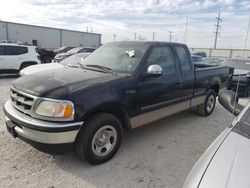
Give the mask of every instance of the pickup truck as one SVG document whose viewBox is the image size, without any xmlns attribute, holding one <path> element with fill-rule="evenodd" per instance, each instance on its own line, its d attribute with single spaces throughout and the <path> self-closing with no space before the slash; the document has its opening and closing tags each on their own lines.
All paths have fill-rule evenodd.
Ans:
<svg viewBox="0 0 250 188">
<path fill-rule="evenodd" d="M 7 129 L 14 137 L 18 137 L 41 151 L 52 153 L 59 153 L 74 149 L 81 159 L 85 159 L 92 164 L 97 164 L 105 162 L 112 158 L 118 150 L 121 143 L 123 130 L 133 129 L 171 115 L 194 107 L 201 116 L 208 116 L 213 112 L 219 90 L 226 85 L 230 70 L 226 67 L 194 68 L 189 51 L 186 45 L 177 43 L 157 42 L 115 42 L 103 45 L 76 66 L 71 67 L 67 66 L 21 77 L 13 82 L 10 89 L 10 98 L 3 107 L 6 118 Z"/>
</svg>

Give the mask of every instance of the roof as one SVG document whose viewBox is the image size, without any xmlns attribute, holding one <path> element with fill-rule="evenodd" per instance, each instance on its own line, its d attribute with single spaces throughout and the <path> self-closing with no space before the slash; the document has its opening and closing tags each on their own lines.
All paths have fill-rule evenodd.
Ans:
<svg viewBox="0 0 250 188">
<path fill-rule="evenodd" d="M 9 46 L 17 46 L 30 47 L 37 47 L 35 46 L 29 45 L 14 43 L 0 43 L 0 45 Z"/>
<path fill-rule="evenodd" d="M 89 34 L 100 35 L 102 34 L 89 32 L 80 31 L 65 29 L 52 27 L 42 26 L 34 25 L 30 24 L 26 24 L 13 22 L 4 21 L 0 20 L 0 22 L 8 24 L 14 24 L 26 26 L 35 27 L 43 28 L 52 29 L 66 31 L 75 32 Z"/>
</svg>

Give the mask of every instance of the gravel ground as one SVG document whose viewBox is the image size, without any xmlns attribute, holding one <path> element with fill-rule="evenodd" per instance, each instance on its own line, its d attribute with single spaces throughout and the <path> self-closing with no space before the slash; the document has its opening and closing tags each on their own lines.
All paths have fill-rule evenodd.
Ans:
<svg viewBox="0 0 250 188">
<path fill-rule="evenodd" d="M 2 76 L 0 79 L 0 142 L 0 187 L 99 187 L 113 187 L 117 188 L 122 187 L 126 188 L 131 187 L 159 187 L 178 188 L 182 186 L 189 171 L 197 160 L 210 144 L 229 124 L 233 118 L 224 108 L 217 103 L 214 113 L 208 117 L 201 117 L 189 111 L 184 112 L 167 118 L 135 130 L 125 132 L 123 142 L 119 151 L 113 159 L 106 163 L 98 166 L 93 166 L 84 161 L 80 161 L 73 153 L 59 156 L 54 156 L 42 153 L 18 139 L 14 139 L 6 130 L 2 106 L 8 98 L 9 92 L 9 86 L 11 82 L 16 77 Z"/>
</svg>

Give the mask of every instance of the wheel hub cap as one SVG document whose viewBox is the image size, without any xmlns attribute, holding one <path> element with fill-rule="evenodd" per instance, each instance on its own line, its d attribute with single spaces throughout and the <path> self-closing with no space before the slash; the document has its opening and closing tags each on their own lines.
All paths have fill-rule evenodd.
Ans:
<svg viewBox="0 0 250 188">
<path fill-rule="evenodd" d="M 116 130 L 113 126 L 107 125 L 102 127 L 101 127 L 96 133 L 93 138 L 92 143 L 92 151 L 98 156 L 105 156 L 111 152 L 116 144 L 117 140 L 117 134 Z"/>
</svg>

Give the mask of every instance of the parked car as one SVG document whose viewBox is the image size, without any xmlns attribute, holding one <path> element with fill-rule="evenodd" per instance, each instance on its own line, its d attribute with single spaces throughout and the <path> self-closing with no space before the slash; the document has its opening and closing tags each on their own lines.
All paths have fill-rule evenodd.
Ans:
<svg viewBox="0 0 250 188">
<path fill-rule="evenodd" d="M 41 49 L 38 49 L 38 54 L 40 55 L 41 63 L 51 63 L 51 62 L 54 58 L 54 52 L 52 51 L 47 50 L 43 48 L 39 48 Z"/>
<path fill-rule="evenodd" d="M 75 47 L 68 46 L 64 46 L 59 48 L 58 48 L 53 51 L 54 55 L 56 55 L 60 53 L 65 53 L 70 50 L 74 48 Z"/>
<path fill-rule="evenodd" d="M 213 65 L 218 66 L 223 65 L 224 61 L 225 63 L 225 58 L 211 57 L 206 57 L 208 58 L 204 58 L 203 61 L 204 63 Z"/>
<path fill-rule="evenodd" d="M 201 56 L 193 55 L 190 57 L 192 58 L 192 62 L 195 63 L 202 63 L 203 62 L 203 58 Z"/>
<path fill-rule="evenodd" d="M 196 163 L 190 172 L 184 184 L 184 188 L 231 188 L 235 187 L 244 188 L 250 188 L 250 169 L 249 171 L 250 162 L 249 160 L 250 156 L 250 102 L 244 107 L 237 102 L 234 109 L 234 102 L 237 95 L 232 91 L 224 91 L 220 93 L 219 100 L 222 105 L 228 110 L 233 113 L 237 116 L 233 121 L 216 139 L 209 147 L 201 157 Z"/>
<path fill-rule="evenodd" d="M 58 63 L 63 60 L 72 55 L 78 53 L 88 52 L 90 53 L 94 51 L 95 49 L 96 48 L 81 47 L 78 47 L 74 48 L 65 53 L 60 53 L 56 55 L 53 61 L 53 62 L 57 62 Z"/>
<path fill-rule="evenodd" d="M 21 70 L 19 73 L 20 76 L 23 76 L 36 73 L 43 71 L 47 71 L 51 69 L 57 69 L 61 68 L 65 66 L 72 67 L 79 67 L 81 65 L 79 65 L 87 56 L 91 54 L 92 53 L 78 53 L 73 55 L 68 58 L 67 58 L 59 63 L 42 64 L 30 66 Z"/>
<path fill-rule="evenodd" d="M 204 58 L 208 57 L 207 56 L 206 52 L 201 52 L 203 51 L 199 52 L 193 52 L 192 55 L 200 56 L 200 57 Z"/>
<path fill-rule="evenodd" d="M 42 151 L 49 152 L 64 152 L 73 147 L 80 158 L 85 159 L 94 165 L 108 161 L 115 155 L 121 143 L 123 129 L 133 129 L 187 109 L 196 108 L 198 113 L 203 116 L 208 116 L 213 112 L 216 102 L 216 97 L 220 89 L 225 86 L 229 73 L 229 68 L 225 67 L 193 68 L 190 54 L 186 45 L 177 43 L 155 42 L 115 42 L 103 45 L 86 58 L 80 65 L 82 69 L 66 67 L 40 72 L 22 77 L 12 82 L 10 99 L 5 103 L 3 108 L 6 116 L 6 122 L 7 128 L 12 135 L 21 139 Z"/>
<path fill-rule="evenodd" d="M 250 96 L 250 70 L 249 72 L 250 66 L 250 60 L 248 59 L 242 59 L 236 58 L 234 59 L 228 59 L 222 64 L 225 66 L 231 67 L 234 68 L 234 72 L 231 75 L 228 84 L 227 89 L 229 90 L 236 91 L 237 89 L 237 84 L 238 86 L 238 92 L 240 97 L 246 97 Z M 238 84 L 239 81 L 239 86 Z"/>
<path fill-rule="evenodd" d="M 40 57 L 35 46 L 31 46 L 15 44 L 5 43 L 0 43 L 0 73 L 17 73 L 21 70 L 31 65 L 39 64 L 40 62 Z"/>
</svg>

